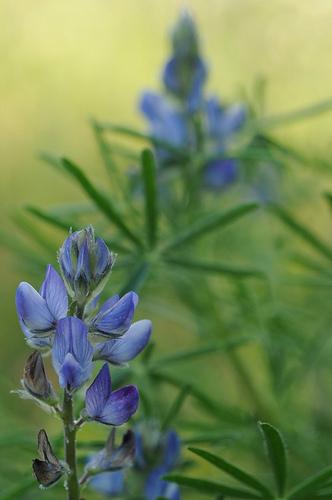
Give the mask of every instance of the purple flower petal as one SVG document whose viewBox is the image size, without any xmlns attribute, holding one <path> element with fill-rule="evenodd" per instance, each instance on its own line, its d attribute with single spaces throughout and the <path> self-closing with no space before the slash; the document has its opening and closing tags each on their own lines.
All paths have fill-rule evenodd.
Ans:
<svg viewBox="0 0 332 500">
<path fill-rule="evenodd" d="M 25 282 L 21 282 L 17 289 L 16 296 L 16 305 L 18 316 L 20 321 L 29 331 L 34 333 L 51 331 L 54 326 L 54 319 L 50 311 L 44 298 L 29 284 Z"/>
<path fill-rule="evenodd" d="M 120 296 L 117 294 L 113 296 L 105 301 L 101 307 L 99 311 L 99 315 L 105 313 L 110 309 L 120 300 Z"/>
<path fill-rule="evenodd" d="M 145 490 L 145 496 L 146 500 L 155 500 L 159 497 L 166 498 L 170 500 L 180 500 L 180 493 L 179 488 L 176 484 L 168 482 L 161 478 L 169 472 L 167 468 L 163 466 L 159 466 L 152 470 L 148 477 L 146 481 Z"/>
<path fill-rule="evenodd" d="M 166 468 L 171 469 L 175 466 L 178 460 L 180 455 L 181 443 L 178 434 L 174 431 L 170 430 L 172 431 L 168 431 L 165 437 L 165 445 L 164 458 L 163 462 Z"/>
<path fill-rule="evenodd" d="M 98 275 L 102 275 L 108 270 L 110 266 L 113 262 L 112 255 L 104 241 L 100 238 L 98 236 L 95 240 L 96 254 L 96 262 L 95 273 Z"/>
<path fill-rule="evenodd" d="M 93 323 L 95 329 L 102 333 L 120 335 L 124 333 L 130 326 L 138 301 L 138 295 L 134 292 L 128 292 L 109 309 L 102 313 L 97 315 Z M 103 311 L 105 308 L 103 305 Z"/>
<path fill-rule="evenodd" d="M 86 392 L 86 397 L 85 401 L 86 405 L 86 414 L 92 419 L 108 425 L 120 425 L 128 421 L 131 416 L 136 412 L 138 406 L 139 398 L 137 387 L 131 385 L 124 387 L 111 393 L 111 380 L 108 365 L 105 363 L 94 381 Z"/>
<path fill-rule="evenodd" d="M 88 339 L 88 330 L 86 325 L 80 319 L 73 317 L 69 317 L 59 320 L 57 325 L 55 337 L 52 350 L 52 359 L 54 367 L 59 376 L 61 386 L 64 387 L 68 386 L 71 389 L 75 389 L 82 385 L 89 378 L 92 368 L 92 364 L 93 348 Z"/>
<path fill-rule="evenodd" d="M 80 277 L 84 277 L 88 280 L 91 275 L 91 265 L 90 261 L 89 248 L 87 239 L 85 239 L 82 245 L 79 250 L 76 273 L 75 278 L 76 280 L 80 278 Z"/>
<path fill-rule="evenodd" d="M 102 412 L 111 394 L 111 379 L 109 369 L 107 364 L 105 363 L 101 369 L 93 382 L 87 390 L 85 399 L 86 409 L 88 416 L 92 418 L 98 417 Z"/>
<path fill-rule="evenodd" d="M 48 265 L 45 278 L 40 290 L 40 294 L 45 300 L 47 304 L 48 308 L 55 319 L 58 320 L 66 316 L 68 309 L 68 300 L 66 288 L 60 276 L 52 266 Z"/>
<path fill-rule="evenodd" d="M 120 471 L 108 472 L 104 472 L 96 475 L 91 478 L 89 482 L 89 486 L 101 493 L 105 495 L 112 496 L 116 496 L 120 495 L 123 491 L 124 487 L 124 476 L 123 471 L 119 470 Z"/>
<path fill-rule="evenodd" d="M 136 386 L 129 385 L 112 392 L 102 412 L 98 418 L 99 421 L 106 424 L 116 426 L 121 425 L 128 421 L 138 408 L 139 396 Z"/>
<path fill-rule="evenodd" d="M 203 173 L 204 177 L 204 183 L 207 188 L 214 190 L 220 190 L 227 187 L 236 180 L 237 176 L 237 164 L 236 160 L 229 158 L 224 159 L 220 159 L 214 160 L 210 162 L 206 165 Z"/>
<path fill-rule="evenodd" d="M 119 338 L 95 345 L 95 350 L 94 359 L 103 359 L 114 364 L 121 364 L 126 363 L 136 357 L 145 347 L 150 339 L 152 328 L 151 320 L 142 320 L 133 324 L 125 334 Z"/>
</svg>

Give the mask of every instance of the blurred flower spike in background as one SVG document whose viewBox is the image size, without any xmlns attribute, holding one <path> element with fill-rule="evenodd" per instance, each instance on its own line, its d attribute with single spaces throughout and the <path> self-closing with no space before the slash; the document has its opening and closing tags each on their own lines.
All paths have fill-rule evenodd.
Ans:
<svg viewBox="0 0 332 500">
<path fill-rule="evenodd" d="M 162 76 L 165 92 L 160 94 L 149 91 L 143 93 L 140 103 L 140 109 L 148 120 L 151 136 L 161 142 L 165 142 L 169 147 L 155 146 L 160 169 L 169 166 L 179 166 L 179 154 L 171 147 L 185 150 L 191 155 L 204 155 L 206 158 L 196 174 L 202 176 L 201 183 L 203 187 L 217 191 L 226 187 L 235 181 L 238 176 L 238 164 L 236 160 L 230 157 L 229 149 L 234 138 L 245 127 L 247 116 L 247 110 L 244 104 L 238 104 L 227 106 L 221 103 L 217 96 L 205 96 L 204 89 L 208 74 L 207 65 L 200 51 L 200 45 L 196 26 L 190 13 L 185 9 L 181 14 L 172 31 L 172 54 L 165 65 Z"/>
</svg>

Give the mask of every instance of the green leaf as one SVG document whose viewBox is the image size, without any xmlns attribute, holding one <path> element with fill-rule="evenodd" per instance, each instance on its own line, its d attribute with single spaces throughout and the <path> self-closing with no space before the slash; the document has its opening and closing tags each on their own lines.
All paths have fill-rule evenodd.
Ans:
<svg viewBox="0 0 332 500">
<path fill-rule="evenodd" d="M 264 273 L 261 271 L 253 269 L 239 268 L 230 266 L 227 264 L 208 262 L 196 261 L 174 257 L 165 257 L 165 261 L 170 264 L 176 266 L 183 268 L 187 268 L 193 270 L 212 273 L 217 274 L 222 274 L 230 276 L 234 278 L 259 278 L 264 279 L 265 277 Z"/>
<path fill-rule="evenodd" d="M 258 491 L 263 494 L 265 499 L 273 499 L 273 495 L 266 486 L 254 477 L 223 459 L 213 454 L 201 449 L 197 448 L 189 447 L 189 450 L 215 466 L 231 476 L 240 482 Z"/>
<path fill-rule="evenodd" d="M 203 479 L 198 479 L 174 474 L 170 474 L 170 475 L 163 476 L 165 480 L 175 483 L 179 485 L 186 486 L 194 489 L 203 493 L 209 494 L 220 494 L 225 495 L 229 497 L 243 499 L 261 499 L 262 497 L 251 492 L 246 490 L 234 488 L 228 486 L 223 484 Z"/>
<path fill-rule="evenodd" d="M 133 273 L 129 277 L 128 281 L 123 287 L 120 293 L 122 295 L 132 290 L 137 291 L 141 288 L 143 284 L 146 280 L 149 274 L 151 268 L 150 263 L 144 261 L 144 262 L 138 264 L 134 269 Z"/>
<path fill-rule="evenodd" d="M 208 345 L 206 345 L 196 349 L 190 349 L 176 352 L 170 355 L 164 356 L 156 360 L 152 363 L 152 367 L 169 366 L 169 364 L 174 363 L 191 360 L 205 355 L 214 354 L 221 351 L 228 351 L 236 348 L 241 345 L 245 344 L 252 340 L 252 338 L 248 336 L 240 336 L 236 337 L 233 337 L 222 342 L 215 343 Z"/>
<path fill-rule="evenodd" d="M 254 203 L 249 203 L 238 206 L 226 212 L 218 213 L 214 213 L 200 219 L 187 228 L 186 228 L 172 240 L 164 245 L 163 250 L 165 252 L 178 247 L 181 245 L 186 244 L 218 228 L 224 227 L 232 223 L 256 209 L 258 208 L 258 204 Z"/>
<path fill-rule="evenodd" d="M 148 141 L 157 146 L 172 152 L 178 155 L 179 157 L 186 158 L 187 156 L 186 152 L 183 149 L 179 148 L 168 142 L 157 138 L 149 134 L 143 133 L 138 131 L 131 128 L 118 125 L 107 122 L 99 123 L 99 127 L 105 130 L 108 130 L 114 133 L 118 133 L 133 138 Z"/>
<path fill-rule="evenodd" d="M 308 243 L 316 250 L 329 259 L 332 260 L 332 249 L 318 238 L 317 236 L 294 218 L 291 214 L 281 207 L 274 205 L 270 209 L 273 214 L 274 214 L 291 229 L 299 236 Z"/>
<path fill-rule="evenodd" d="M 0 493 L 0 500 L 16 500 L 20 498 L 24 498 L 24 494 L 29 490 L 33 488 L 37 488 L 36 479 L 31 477 L 31 475 L 26 478 L 7 489 L 6 489 Z"/>
<path fill-rule="evenodd" d="M 278 429 L 267 423 L 259 422 L 259 427 L 264 437 L 268 454 L 274 475 L 279 495 L 282 496 L 285 492 L 287 477 L 287 458 L 286 449 L 283 438 Z"/>
<path fill-rule="evenodd" d="M 74 232 L 80 228 L 76 224 L 68 221 L 65 221 L 58 217 L 48 213 L 42 209 L 32 206 L 25 206 L 26 210 L 33 215 L 43 221 L 57 228 L 59 228 L 68 232 L 71 228 Z"/>
<path fill-rule="evenodd" d="M 170 424 L 176 417 L 180 411 L 183 405 L 185 400 L 190 393 L 191 389 L 190 385 L 185 385 L 180 389 L 179 393 L 176 398 L 163 421 L 161 428 L 162 430 L 166 430 Z"/>
<path fill-rule="evenodd" d="M 90 181 L 85 174 L 77 165 L 66 159 L 62 159 L 62 164 L 64 168 L 80 185 L 85 192 L 91 199 L 105 216 L 119 228 L 126 237 L 140 247 L 143 245 L 140 240 L 126 225 L 121 216 L 112 203 L 111 200 L 98 190 Z"/>
<path fill-rule="evenodd" d="M 328 204 L 330 210 L 332 211 L 332 193 L 327 192 L 323 194 L 325 195 L 324 196 Z"/>
<path fill-rule="evenodd" d="M 289 492 L 287 496 L 287 500 L 300 500 L 309 498 L 308 494 L 309 495 L 324 487 L 325 483 L 332 479 L 332 466 L 328 466 L 316 474 L 310 477 L 296 486 Z"/>
<path fill-rule="evenodd" d="M 182 388 L 189 385 L 191 389 L 190 394 L 204 409 L 210 416 L 212 415 L 223 422 L 227 421 L 233 424 L 236 422 L 240 424 L 252 422 L 252 417 L 248 414 L 239 411 L 228 406 L 223 406 L 220 402 L 215 401 L 207 396 L 206 393 L 200 390 L 191 383 L 181 378 L 180 379 L 173 375 L 148 367 L 148 373 L 154 383 L 157 381 L 163 382 L 175 387 Z"/>
<path fill-rule="evenodd" d="M 154 157 L 152 151 L 147 149 L 142 152 L 141 158 L 142 176 L 144 185 L 145 201 L 145 214 L 147 235 L 150 247 L 152 248 L 155 246 L 157 238 L 157 224 L 158 216 L 157 199 L 156 176 L 156 166 Z"/>
<path fill-rule="evenodd" d="M 301 109 L 269 117 L 265 117 L 260 119 L 256 121 L 256 127 L 260 130 L 269 128 L 273 128 L 281 125 L 283 126 L 301 121 L 305 119 L 314 117 L 325 112 L 328 112 L 332 110 L 332 99 L 327 99 Z"/>
</svg>

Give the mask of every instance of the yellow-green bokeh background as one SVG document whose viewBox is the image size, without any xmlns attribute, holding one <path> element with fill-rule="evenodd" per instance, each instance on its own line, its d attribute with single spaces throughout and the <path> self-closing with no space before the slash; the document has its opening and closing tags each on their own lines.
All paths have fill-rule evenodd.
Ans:
<svg viewBox="0 0 332 500">
<path fill-rule="evenodd" d="M 88 122 L 89 115 L 143 128 L 143 122 L 137 110 L 137 102 L 141 91 L 146 88 L 158 89 L 161 66 L 168 52 L 167 33 L 182 6 L 189 6 L 196 17 L 205 54 L 210 66 L 209 90 L 231 100 L 245 92 L 250 94 L 256 77 L 263 76 L 267 81 L 266 114 L 280 113 L 303 107 L 332 96 L 332 33 L 332 1 L 326 0 L 191 0 L 185 1 L 173 0 L 0 0 L 0 54 L 1 66 L 0 89 L 0 179 L 1 223 L 4 228 L 16 231 L 10 219 L 11 213 L 26 203 L 46 206 L 63 201 L 79 200 L 83 197 L 77 188 L 37 159 L 39 152 L 44 150 L 69 156 L 77 161 L 102 184 L 104 174 Z M 15 269 L 15 260 L 1 247 L 1 267 L 0 312 L 1 334 L 0 362 L 9 372 L 10 381 L 18 380 L 26 350 L 17 322 L 13 303 L 16 283 L 23 278 Z M 316 152 L 328 158 L 332 149 L 332 114 L 325 115 L 277 130 L 277 135 L 304 152 Z M 325 188 L 332 189 L 331 178 L 327 178 Z M 0 404 L 7 404 L 5 396 Z"/>
</svg>

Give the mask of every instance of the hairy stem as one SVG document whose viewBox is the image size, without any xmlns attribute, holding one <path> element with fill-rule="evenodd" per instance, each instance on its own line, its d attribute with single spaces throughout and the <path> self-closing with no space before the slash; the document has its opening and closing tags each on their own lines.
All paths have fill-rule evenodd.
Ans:
<svg viewBox="0 0 332 500">
<path fill-rule="evenodd" d="M 69 469 L 67 484 L 67 496 L 68 500 L 79 500 L 80 493 L 79 492 L 79 486 L 77 474 L 76 453 L 76 427 L 74 423 L 73 406 L 73 402 L 72 397 L 66 389 L 64 392 L 63 409 L 64 437 L 65 459 L 68 465 Z"/>
</svg>

